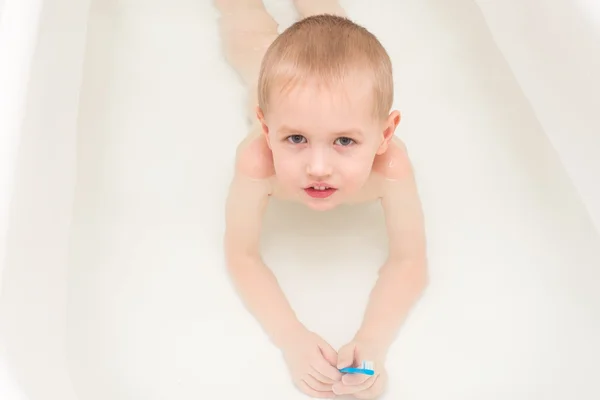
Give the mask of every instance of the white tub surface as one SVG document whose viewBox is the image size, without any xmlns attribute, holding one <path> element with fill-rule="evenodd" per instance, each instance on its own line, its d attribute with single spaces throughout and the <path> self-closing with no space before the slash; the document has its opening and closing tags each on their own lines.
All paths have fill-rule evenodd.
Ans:
<svg viewBox="0 0 600 400">
<path fill-rule="evenodd" d="M 283 361 L 243 306 L 227 280 L 222 251 L 223 207 L 237 141 L 245 134 L 245 90 L 222 58 L 214 10 L 208 0 L 100 0 L 89 2 L 47 1 L 28 96 L 29 101 L 19 150 L 0 301 L 0 383 L 8 361 L 14 381 L 29 400 L 305 399 L 291 384 Z M 427 218 L 432 282 L 392 347 L 387 368 L 391 379 L 385 399 L 426 400 L 440 399 L 583 400 L 600 398 L 597 361 L 600 357 L 600 237 L 592 218 L 592 162 L 577 158 L 577 143 L 597 144 L 596 113 L 574 131 L 571 147 L 559 147 L 565 131 L 548 129 L 556 102 L 539 103 L 527 88 L 541 84 L 526 67 L 527 61 L 493 25 L 490 2 L 432 0 L 395 2 L 344 0 L 349 15 L 373 31 L 387 47 L 396 68 L 397 106 L 404 114 L 398 133 L 406 142 L 415 166 Z M 386 252 L 385 230 L 378 206 L 347 207 L 324 215 L 275 201 L 268 213 L 263 252 L 302 320 L 338 348 L 351 338 L 360 321 L 367 297 Z M 294 19 L 289 2 L 267 2 L 285 27 Z M 591 98 L 598 69 L 578 90 Z M 0 398 L 13 400 L 12 396 L 0 386 Z"/>
</svg>

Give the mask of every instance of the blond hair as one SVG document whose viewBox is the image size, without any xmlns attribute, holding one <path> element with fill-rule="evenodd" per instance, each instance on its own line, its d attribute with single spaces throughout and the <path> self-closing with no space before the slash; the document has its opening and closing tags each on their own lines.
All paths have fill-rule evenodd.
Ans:
<svg viewBox="0 0 600 400">
<path fill-rule="evenodd" d="M 386 118 L 392 106 L 393 100 L 393 86 L 392 65 L 388 54 L 377 38 L 365 28 L 344 17 L 325 14 L 307 17 L 295 23 L 279 35 L 268 48 L 263 58 L 258 79 L 258 105 L 266 115 L 269 108 L 269 102 L 274 89 L 278 88 L 282 92 L 308 79 L 315 78 L 323 84 L 340 83 L 352 73 L 363 72 L 373 81 L 374 115 L 380 118 Z"/>
</svg>

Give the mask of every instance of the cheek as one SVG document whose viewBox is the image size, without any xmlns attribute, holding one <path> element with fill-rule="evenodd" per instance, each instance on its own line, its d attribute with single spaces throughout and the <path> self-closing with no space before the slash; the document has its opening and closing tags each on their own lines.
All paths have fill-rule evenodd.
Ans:
<svg viewBox="0 0 600 400">
<path fill-rule="evenodd" d="M 292 157 L 287 153 L 277 148 L 273 148 L 273 157 L 274 167 L 278 176 L 289 176 L 297 174 L 297 163 L 294 157 Z"/>
<path fill-rule="evenodd" d="M 369 177 L 371 173 L 373 164 L 373 157 L 368 154 L 361 154 L 347 159 L 340 167 L 339 171 L 345 181 L 347 186 L 357 188 L 362 186 Z"/>
<path fill-rule="evenodd" d="M 370 174 L 373 165 L 374 155 L 369 152 L 360 152 L 353 155 L 344 160 L 343 171 L 346 171 L 346 175 L 361 176 Z"/>
</svg>

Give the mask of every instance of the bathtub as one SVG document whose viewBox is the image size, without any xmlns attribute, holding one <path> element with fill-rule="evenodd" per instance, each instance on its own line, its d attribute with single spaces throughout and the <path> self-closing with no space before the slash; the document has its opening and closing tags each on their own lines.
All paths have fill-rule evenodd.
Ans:
<svg viewBox="0 0 600 400">
<path fill-rule="evenodd" d="M 225 274 L 222 255 L 223 207 L 237 140 L 245 134 L 245 90 L 221 56 L 214 9 L 208 0 L 0 0 L 0 398 L 4 400 L 188 399 L 193 398 L 304 398 L 290 383 L 283 361 L 236 297 Z M 455 0 L 388 2 L 343 1 L 350 16 L 373 31 L 388 49 L 395 65 L 396 107 L 404 114 L 398 133 L 407 144 L 415 167 L 427 219 L 431 284 L 412 312 L 390 351 L 387 367 L 390 379 L 385 398 L 422 399 L 508 398 L 515 399 L 597 399 L 600 395 L 596 381 L 600 356 L 600 192 L 597 185 L 600 175 L 600 9 L 594 1 Z M 274 271 L 301 319 L 337 348 L 350 339 L 359 324 L 367 296 L 385 254 L 385 232 L 380 209 L 372 204 L 317 214 L 293 205 L 274 202 L 267 213 L 263 242 L 264 258 Z M 266 3 L 284 28 L 295 19 L 289 3 L 272 1 Z"/>
</svg>

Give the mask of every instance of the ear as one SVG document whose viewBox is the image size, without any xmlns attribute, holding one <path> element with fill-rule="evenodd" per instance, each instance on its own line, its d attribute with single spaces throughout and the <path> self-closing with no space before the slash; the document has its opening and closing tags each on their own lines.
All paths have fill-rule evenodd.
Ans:
<svg viewBox="0 0 600 400">
<path fill-rule="evenodd" d="M 269 130 L 265 120 L 264 114 L 260 107 L 258 105 L 256 108 L 256 116 L 260 124 L 261 128 L 261 130 L 269 147 L 270 149 L 271 147 L 269 139 Z"/>
<path fill-rule="evenodd" d="M 382 140 L 377 151 L 377 155 L 381 155 L 385 153 L 389 147 L 389 143 L 393 137 L 396 129 L 399 124 L 401 119 L 401 115 L 399 111 L 394 110 L 388 117 L 385 122 L 383 129 L 383 135 Z"/>
</svg>

